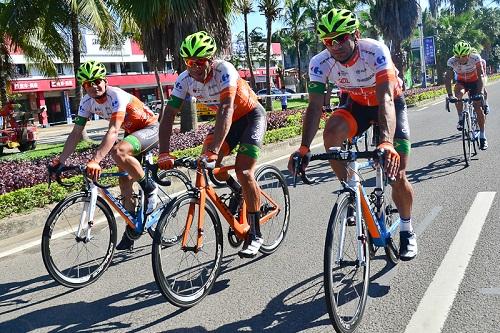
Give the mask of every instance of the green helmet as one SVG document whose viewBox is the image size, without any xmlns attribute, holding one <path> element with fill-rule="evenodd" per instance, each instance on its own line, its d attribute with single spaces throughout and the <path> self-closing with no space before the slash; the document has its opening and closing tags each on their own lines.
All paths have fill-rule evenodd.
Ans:
<svg viewBox="0 0 500 333">
<path fill-rule="evenodd" d="M 77 75 L 78 81 L 81 83 L 85 81 L 92 81 L 96 79 L 105 79 L 106 75 L 106 69 L 103 63 L 91 60 L 85 62 L 78 67 Z"/>
<path fill-rule="evenodd" d="M 210 36 L 207 32 L 203 31 L 199 31 L 186 37 L 182 43 L 180 49 L 180 53 L 181 57 L 186 58 L 194 57 L 201 58 L 209 58 L 213 56 L 217 50 L 217 47 L 214 38 Z"/>
<path fill-rule="evenodd" d="M 351 11 L 344 9 L 339 9 L 333 8 L 321 17 L 316 30 L 318 36 L 321 39 L 328 35 L 332 34 L 339 35 L 349 33 L 354 33 L 359 27 L 359 22 L 355 15 Z"/>
<path fill-rule="evenodd" d="M 468 43 L 464 41 L 459 41 L 461 42 L 456 43 L 453 48 L 453 52 L 455 56 L 459 57 L 471 54 L 472 48 L 469 43 Z"/>
</svg>

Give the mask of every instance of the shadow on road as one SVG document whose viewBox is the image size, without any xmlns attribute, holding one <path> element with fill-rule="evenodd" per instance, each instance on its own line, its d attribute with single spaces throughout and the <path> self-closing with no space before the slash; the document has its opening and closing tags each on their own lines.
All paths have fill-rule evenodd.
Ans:
<svg viewBox="0 0 500 333">
<path fill-rule="evenodd" d="M 425 166 L 421 168 L 407 171 L 407 176 L 408 180 L 412 183 L 417 183 L 429 180 L 443 177 L 448 176 L 461 171 L 466 168 L 464 160 L 462 155 L 454 155 L 456 156 L 451 156 L 438 160 L 432 162 Z"/>
<path fill-rule="evenodd" d="M 413 149 L 415 149 L 425 147 L 439 146 L 442 145 L 458 141 L 461 141 L 461 133 L 457 133 L 447 137 L 436 139 L 425 140 L 417 142 L 412 142 L 411 147 Z"/>
</svg>

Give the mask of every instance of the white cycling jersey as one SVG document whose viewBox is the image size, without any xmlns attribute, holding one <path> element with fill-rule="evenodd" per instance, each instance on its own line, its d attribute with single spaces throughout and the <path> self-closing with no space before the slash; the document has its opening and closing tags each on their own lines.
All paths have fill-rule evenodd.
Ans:
<svg viewBox="0 0 500 333">
<path fill-rule="evenodd" d="M 206 82 L 200 82 L 191 77 L 187 70 L 181 73 L 175 83 L 172 95 L 182 100 L 189 94 L 196 98 L 197 102 L 203 104 L 214 111 L 217 112 L 222 99 L 228 94 L 235 93 L 233 121 L 237 120 L 257 107 L 258 103 L 257 97 L 246 81 L 242 79 L 233 65 L 227 61 L 219 60 L 214 60 L 212 75 Z"/>
<path fill-rule="evenodd" d="M 477 72 L 478 67 L 482 67 L 482 57 L 478 54 L 474 53 L 469 55 L 467 62 L 464 64 L 460 64 L 459 59 L 455 56 L 448 59 L 447 66 L 452 68 L 457 75 L 457 80 L 463 82 L 476 82 L 479 78 Z"/>
<path fill-rule="evenodd" d="M 96 114 L 105 119 L 122 118 L 123 122 L 121 127 L 129 134 L 143 128 L 157 121 L 156 117 L 152 111 L 136 97 L 119 88 L 107 85 L 105 95 L 102 101 L 98 101 L 86 94 L 81 100 L 78 113 L 78 116 L 88 119 L 92 114 Z"/>
<path fill-rule="evenodd" d="M 321 52 L 312 58 L 309 65 L 309 73 L 310 81 L 309 88 L 314 87 L 315 82 L 325 84 L 329 81 L 335 83 L 343 92 L 347 92 L 353 101 L 361 105 L 372 106 L 378 105 L 376 97 L 376 84 L 381 82 L 392 81 L 395 83 L 395 96 L 402 95 L 402 80 L 398 78 L 398 72 L 393 63 L 389 50 L 386 45 L 378 41 L 367 38 L 358 40 L 358 47 L 353 57 L 347 63 L 343 64 L 335 60 L 327 49 Z"/>
</svg>

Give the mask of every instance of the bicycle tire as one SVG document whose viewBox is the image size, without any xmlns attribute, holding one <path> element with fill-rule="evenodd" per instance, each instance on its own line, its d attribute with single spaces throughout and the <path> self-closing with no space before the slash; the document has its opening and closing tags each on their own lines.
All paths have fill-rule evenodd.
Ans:
<svg viewBox="0 0 500 333">
<path fill-rule="evenodd" d="M 395 205 L 392 200 L 392 195 L 391 193 L 392 189 L 390 186 L 386 186 L 384 190 L 384 202 L 383 206 L 385 213 L 385 219 L 384 221 L 386 230 L 388 230 L 396 223 L 401 223 L 399 213 Z M 397 228 L 394 232 L 388 240 L 387 238 L 387 244 L 384 248 L 387 260 L 396 266 L 399 262 L 399 246 L 400 242 L 399 231 L 400 228 Z"/>
<path fill-rule="evenodd" d="M 187 175 L 183 172 L 177 169 L 169 169 L 171 170 L 161 171 L 158 174 L 158 178 L 161 180 L 171 180 L 171 186 L 163 186 L 157 183 L 158 189 L 158 204 L 156 209 L 162 209 L 175 197 L 187 191 L 193 187 L 191 181 Z M 155 224 L 148 228 L 148 233 L 152 239 L 154 237 L 156 224 Z"/>
<path fill-rule="evenodd" d="M 74 232 L 78 228 L 85 203 L 90 201 L 90 195 L 84 192 L 80 192 L 69 196 L 57 204 L 50 214 L 45 224 L 42 236 L 41 249 L 44 264 L 50 276 L 58 283 L 70 288 L 80 288 L 95 282 L 108 268 L 113 258 L 117 235 L 115 218 L 110 208 L 103 198 L 98 196 L 97 200 L 92 229 L 92 236 L 89 242 L 76 240 Z M 68 247 L 64 244 L 68 252 L 60 257 L 54 245 L 75 242 L 73 246 Z M 101 248 L 103 254 L 89 261 L 89 255 Z M 76 260 L 69 259 L 69 254 L 75 250 L 78 255 Z M 62 267 L 65 260 L 72 264 L 76 263 L 76 267 L 71 266 L 67 268 Z M 81 253 L 86 254 L 85 262 L 77 261 Z M 106 222 L 110 232 L 101 231 L 106 226 Z M 74 207 L 80 203 L 84 203 L 82 208 Z M 104 242 L 99 242 L 102 235 Z M 56 224 L 60 221 L 66 224 Z M 100 223 L 103 218 L 105 223 Z M 101 243 L 106 245 L 100 247 Z M 64 229 L 59 231 L 59 227 Z M 105 240 L 104 235 L 108 235 Z"/>
<path fill-rule="evenodd" d="M 479 141 L 479 132 L 480 130 L 479 125 L 477 121 L 477 115 L 474 115 L 471 119 L 472 138 L 473 138 L 472 142 L 472 146 L 473 150 L 472 152 L 475 157 L 478 153 L 480 144 Z"/>
<path fill-rule="evenodd" d="M 260 190 L 264 192 L 271 197 L 273 201 L 277 204 L 280 210 L 273 218 L 260 225 L 261 232 L 264 242 L 260 248 L 260 252 L 264 254 L 270 254 L 276 251 L 278 247 L 282 244 L 286 236 L 288 228 L 290 216 L 290 200 L 288 187 L 280 170 L 273 166 L 269 165 L 263 165 L 255 172 L 255 178 L 259 186 Z M 261 193 L 260 198 L 261 216 L 263 216 L 273 208 L 271 203 Z"/>
<path fill-rule="evenodd" d="M 360 267 L 357 258 L 357 237 L 356 226 L 351 226 L 347 224 L 347 216 L 348 206 L 353 204 L 353 199 L 350 194 L 346 193 L 340 195 L 332 210 L 330 217 L 326 235 L 324 255 L 324 278 L 325 298 L 330 319 L 335 330 L 340 333 L 350 333 L 355 331 L 362 319 L 367 299 L 369 284 L 369 278 L 370 260 L 368 239 L 366 238 L 362 245 L 362 249 L 364 253 L 365 265 Z M 343 260 L 339 265 L 335 263 L 338 247 L 334 243 L 341 234 L 342 228 L 338 227 L 344 225 L 344 249 L 343 258 L 348 260 Z M 359 283 L 354 280 L 347 283 L 345 278 L 354 277 L 356 273 L 360 273 Z M 354 273 L 343 274 L 340 270 L 349 266 L 354 269 Z M 347 317 L 343 312 L 352 306 L 355 305 L 351 315 Z M 341 285 L 338 292 L 334 291 L 339 283 Z M 348 250 L 353 250 L 353 254 L 347 255 Z M 363 224 L 363 232 L 367 234 L 367 231 Z M 353 208 L 354 215 L 359 213 Z M 347 298 L 341 300 L 342 295 Z M 352 234 L 349 238 L 347 232 Z M 357 304 L 353 303 L 359 298 Z M 359 296 L 354 299 L 353 296 Z"/>
<path fill-rule="evenodd" d="M 182 238 L 185 232 L 186 217 L 190 206 L 195 204 L 194 219 L 188 237 L 188 246 L 192 247 L 196 244 L 197 236 L 197 217 L 199 210 L 199 200 L 194 193 L 189 192 L 182 195 L 170 203 L 164 210 L 157 226 L 152 248 L 152 263 L 155 280 L 161 292 L 171 304 L 183 308 L 188 308 L 198 303 L 209 294 L 218 276 L 221 265 L 223 249 L 223 240 L 222 229 L 216 209 L 211 202 L 207 201 L 205 209 L 205 220 L 203 229 L 203 248 L 196 253 L 191 250 L 186 250 L 181 249 Z M 195 262 L 194 273 L 188 273 L 189 268 L 181 267 Z M 180 260 L 173 260 L 176 254 L 181 256 Z M 200 277 L 192 278 L 196 273 L 200 273 Z M 214 253 L 206 255 L 212 249 Z M 190 261 L 189 256 L 195 256 Z M 206 258 L 207 265 L 203 265 Z"/>
<path fill-rule="evenodd" d="M 224 181 L 221 181 L 217 179 L 213 173 L 213 171 L 212 169 L 208 169 L 208 176 L 210 180 L 213 184 L 215 187 L 220 188 L 228 186 L 226 185 L 228 184 Z"/>
<path fill-rule="evenodd" d="M 472 136 L 471 125 L 471 118 L 470 113 L 465 113 L 463 117 L 462 137 L 463 149 L 466 167 L 470 166 L 471 156 L 471 149 L 472 141 L 471 134 Z"/>
</svg>

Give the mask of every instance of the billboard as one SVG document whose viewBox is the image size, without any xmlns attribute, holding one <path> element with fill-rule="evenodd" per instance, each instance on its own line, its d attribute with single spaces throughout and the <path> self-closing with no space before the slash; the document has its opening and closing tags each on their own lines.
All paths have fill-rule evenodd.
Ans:
<svg viewBox="0 0 500 333">
<path fill-rule="evenodd" d="M 434 36 L 430 36 L 428 37 L 424 37 L 423 42 L 424 50 L 425 64 L 428 65 L 435 65 L 436 63 L 435 48 Z"/>
</svg>

